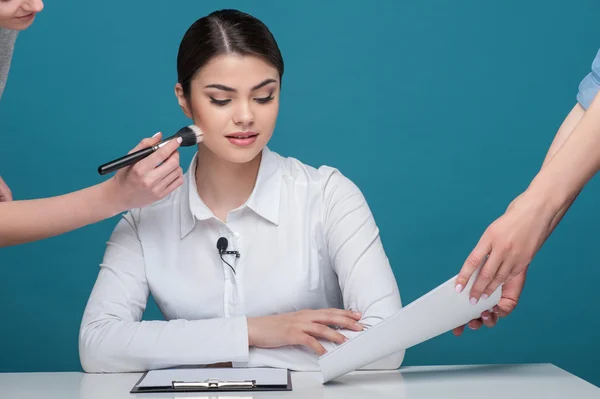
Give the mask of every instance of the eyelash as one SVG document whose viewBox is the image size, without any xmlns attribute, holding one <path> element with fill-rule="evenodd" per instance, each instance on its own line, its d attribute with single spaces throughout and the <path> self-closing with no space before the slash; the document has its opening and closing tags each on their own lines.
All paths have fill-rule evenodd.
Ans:
<svg viewBox="0 0 600 399">
<path fill-rule="evenodd" d="M 224 106 L 231 102 L 231 99 L 223 100 L 218 100 L 212 97 L 213 96 L 208 96 L 210 97 L 210 102 L 216 105 L 220 106 Z M 268 97 L 258 98 L 254 99 L 260 104 L 265 104 L 273 100 L 274 98 L 272 94 L 272 92 Z"/>
</svg>

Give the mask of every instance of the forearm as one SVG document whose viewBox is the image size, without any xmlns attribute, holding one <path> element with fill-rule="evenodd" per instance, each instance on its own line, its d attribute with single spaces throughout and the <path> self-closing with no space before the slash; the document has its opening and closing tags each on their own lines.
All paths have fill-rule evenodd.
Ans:
<svg viewBox="0 0 600 399">
<path fill-rule="evenodd" d="M 550 147 L 542 164 L 541 169 L 546 167 L 563 145 L 577 126 L 585 114 L 585 110 L 578 102 L 576 104 L 567 116 L 561 125 L 555 137 L 552 142 Z M 553 230 L 568 210 L 576 198 L 579 192 L 574 196 L 573 196 L 562 205 L 554 217 L 551 224 L 551 230 Z"/>
<path fill-rule="evenodd" d="M 41 199 L 5 202 L 0 203 L 0 247 L 25 243 L 58 235 L 112 217 L 125 210 L 114 196 L 115 189 L 112 179 L 97 185 L 71 193 L 59 196 Z"/>
<path fill-rule="evenodd" d="M 80 354 L 82 366 L 86 372 L 135 372 L 180 366 L 195 366 L 226 362 L 246 362 L 248 358 L 247 326 L 245 317 L 203 320 L 142 321 L 142 322 L 112 319 L 92 321 L 83 325 L 80 340 Z"/>
<path fill-rule="evenodd" d="M 590 106 L 587 113 L 578 102 L 562 123 L 547 153 L 539 172 L 523 195 L 539 205 L 551 219 L 551 232 L 558 225 L 589 179 L 597 172 L 600 165 L 600 105 L 597 98 Z"/>
</svg>

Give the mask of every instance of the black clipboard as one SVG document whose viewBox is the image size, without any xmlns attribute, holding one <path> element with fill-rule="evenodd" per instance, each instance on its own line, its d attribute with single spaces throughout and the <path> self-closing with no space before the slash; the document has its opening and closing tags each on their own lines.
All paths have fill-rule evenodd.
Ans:
<svg viewBox="0 0 600 399">
<path fill-rule="evenodd" d="M 265 370 L 248 368 L 249 369 L 237 369 L 239 374 L 244 374 L 244 370 L 252 370 L 247 373 L 250 377 L 233 379 L 213 377 L 205 379 L 196 379 L 188 381 L 177 379 L 170 381 L 170 384 L 162 383 L 158 385 L 141 385 L 148 375 L 149 371 L 145 372 L 142 376 L 130 391 L 130 393 L 161 393 L 184 392 L 245 392 L 268 391 L 292 391 L 291 371 L 286 369 L 287 381 L 277 384 L 265 384 L 251 377 L 251 374 L 255 374 L 257 370 Z M 198 369 L 205 372 L 210 370 L 210 374 L 227 376 L 230 372 L 231 368 L 223 369 Z"/>
</svg>

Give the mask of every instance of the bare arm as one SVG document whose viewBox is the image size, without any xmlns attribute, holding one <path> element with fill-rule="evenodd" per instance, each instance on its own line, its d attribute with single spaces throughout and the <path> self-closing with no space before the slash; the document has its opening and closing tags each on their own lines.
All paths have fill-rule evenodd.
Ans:
<svg viewBox="0 0 600 399">
<path fill-rule="evenodd" d="M 0 202 L 0 247 L 25 243 L 58 235 L 114 216 L 129 209 L 144 206 L 161 199 L 183 183 L 178 151 L 179 143 L 172 141 L 153 154 L 133 166 L 121 170 L 110 179 L 97 185 L 71 193 L 49 198 L 30 200 Z M 160 140 L 160 135 L 150 139 L 145 139 L 133 151 L 151 145 Z"/>
<path fill-rule="evenodd" d="M 489 295 L 500 285 L 523 272 L 561 219 L 582 189 L 600 168 L 600 95 L 597 95 L 585 113 L 576 106 L 561 127 L 550 149 L 542 167 L 525 192 L 518 197 L 509 207 L 506 213 L 499 218 L 487 228 L 479 242 L 467 259 L 457 279 L 457 290 L 461 289 L 472 274 L 483 262 L 486 256 L 490 254 L 470 294 L 476 302 L 482 294 Z"/>
<path fill-rule="evenodd" d="M 502 290 L 502 296 L 500 301 L 494 312 L 483 312 L 480 318 L 471 320 L 468 324 L 471 329 L 476 330 L 480 328 L 484 325 L 489 328 L 495 326 L 500 317 L 506 317 L 514 310 L 518 302 L 525 283 L 527 268 L 522 272 L 504 283 Z M 541 169 L 544 169 L 546 166 L 554 157 L 579 123 L 586 112 L 578 102 L 570 112 L 565 119 L 558 130 L 544 159 Z M 552 231 L 560 221 L 571 205 L 574 199 L 564 204 L 553 219 L 550 225 L 550 231 Z M 524 194 L 521 194 L 511 202 L 506 213 L 507 215 L 513 206 L 518 206 Z M 460 335 L 464 332 L 465 325 L 453 329 L 454 335 Z"/>
</svg>

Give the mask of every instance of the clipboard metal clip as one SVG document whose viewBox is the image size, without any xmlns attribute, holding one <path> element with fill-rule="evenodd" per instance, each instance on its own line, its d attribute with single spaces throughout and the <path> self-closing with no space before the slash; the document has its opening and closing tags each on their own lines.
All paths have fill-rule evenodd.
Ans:
<svg viewBox="0 0 600 399">
<path fill-rule="evenodd" d="M 238 381 L 224 381 L 217 379 L 208 379 L 205 381 L 193 381 L 189 382 L 179 381 L 172 381 L 172 388 L 175 389 L 205 388 L 212 389 L 228 388 L 243 389 L 251 389 L 256 387 L 256 380 Z"/>
</svg>

